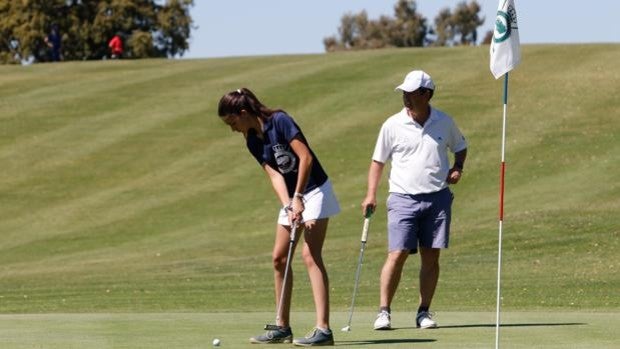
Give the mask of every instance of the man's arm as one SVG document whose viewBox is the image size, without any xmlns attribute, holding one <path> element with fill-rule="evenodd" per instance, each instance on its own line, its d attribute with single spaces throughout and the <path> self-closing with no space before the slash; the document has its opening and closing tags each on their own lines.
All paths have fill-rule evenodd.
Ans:
<svg viewBox="0 0 620 349">
<path fill-rule="evenodd" d="M 374 212 L 376 208 L 377 203 L 376 198 L 376 193 L 381 177 L 383 169 L 385 164 L 377 161 L 373 160 L 370 165 L 368 176 L 368 182 L 367 193 L 362 203 L 362 214 L 365 215 L 368 207 Z"/>
<path fill-rule="evenodd" d="M 450 169 L 447 180 L 448 184 L 457 184 L 460 179 L 462 175 L 464 164 L 467 154 L 467 148 L 455 153 L 455 159 L 453 167 Z"/>
</svg>

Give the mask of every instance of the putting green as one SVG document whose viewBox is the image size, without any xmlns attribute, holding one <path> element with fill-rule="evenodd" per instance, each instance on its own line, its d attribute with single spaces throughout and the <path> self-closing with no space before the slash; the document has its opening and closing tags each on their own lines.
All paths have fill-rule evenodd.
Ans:
<svg viewBox="0 0 620 349">
<path fill-rule="evenodd" d="M 259 312 L 255 313 L 173 313 L 75 314 L 0 315 L 0 341 L 3 349 L 16 349 L 35 348 L 58 349 L 87 348 L 91 349 L 114 348 L 187 348 L 211 348 L 214 337 L 221 340 L 220 348 L 234 348 L 257 347 L 248 343 L 249 336 L 262 332 L 261 326 L 266 322 L 273 321 L 273 313 Z M 370 329 L 375 313 L 361 312 L 354 314 L 351 332 L 340 332 L 348 317 L 348 312 L 337 312 L 332 314 L 332 323 L 337 346 L 356 348 L 411 348 L 413 344 L 417 348 L 493 348 L 495 341 L 495 312 L 444 312 L 435 314 L 441 328 L 430 330 L 415 329 L 411 313 L 396 312 L 392 317 L 394 330 L 388 331 L 374 331 Z M 614 329 L 620 327 L 620 313 L 553 312 L 502 312 L 501 348 L 617 348 L 618 336 Z M 295 336 L 302 336 L 312 327 L 314 314 L 310 312 L 292 313 L 293 328 Z M 291 345 L 267 345 L 260 348 L 283 348 Z"/>
</svg>

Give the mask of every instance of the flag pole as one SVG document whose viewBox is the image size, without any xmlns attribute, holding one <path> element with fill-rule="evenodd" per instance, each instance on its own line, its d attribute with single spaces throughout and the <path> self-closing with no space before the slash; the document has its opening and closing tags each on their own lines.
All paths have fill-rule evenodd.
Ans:
<svg viewBox="0 0 620 349">
<path fill-rule="evenodd" d="M 519 40 L 516 8 L 515 10 L 514 0 L 499 0 L 494 32 L 490 47 L 491 60 L 490 61 L 490 68 L 493 75 L 497 80 L 504 74 L 503 113 L 500 178 L 499 219 L 498 248 L 497 275 L 496 331 L 495 348 L 499 349 L 500 331 L 501 285 L 502 249 L 502 243 L 504 208 L 505 167 L 506 128 L 507 118 L 508 86 L 508 73 L 520 63 L 521 57 L 519 45 Z"/>
<path fill-rule="evenodd" d="M 500 181 L 499 218 L 498 249 L 497 282 L 497 291 L 496 314 L 496 333 L 495 348 L 499 349 L 500 325 L 501 290 L 501 276 L 502 254 L 502 240 L 503 226 L 504 204 L 505 154 L 507 109 L 508 91 L 508 73 L 505 73 L 504 78 L 503 109 L 502 139 L 501 152 Z"/>
</svg>

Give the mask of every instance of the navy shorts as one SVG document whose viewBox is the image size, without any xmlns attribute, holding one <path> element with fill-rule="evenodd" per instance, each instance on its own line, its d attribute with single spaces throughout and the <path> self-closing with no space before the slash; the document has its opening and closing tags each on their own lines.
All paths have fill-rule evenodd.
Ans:
<svg viewBox="0 0 620 349">
<path fill-rule="evenodd" d="M 446 188 L 435 193 L 408 195 L 410 194 L 390 193 L 387 201 L 388 217 L 388 251 L 403 251 L 408 250 L 412 253 L 416 253 L 418 246 L 430 248 L 448 248 L 451 213 L 451 206 L 453 199 L 453 193 Z"/>
</svg>

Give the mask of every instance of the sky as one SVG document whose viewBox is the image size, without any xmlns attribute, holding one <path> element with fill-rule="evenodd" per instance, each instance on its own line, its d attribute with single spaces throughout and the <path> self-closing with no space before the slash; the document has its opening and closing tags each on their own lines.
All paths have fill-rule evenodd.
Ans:
<svg viewBox="0 0 620 349">
<path fill-rule="evenodd" d="M 324 53 L 323 38 L 337 34 L 342 15 L 366 10 L 370 19 L 377 19 L 382 15 L 393 17 L 396 0 L 195 0 L 191 13 L 195 27 L 191 33 L 189 51 L 185 53 L 184 58 L 200 58 L 267 55 Z M 620 1 L 611 0 L 570 1 L 566 0 L 515 0 L 521 44 L 550 43 L 620 43 L 620 22 L 617 17 L 620 12 Z M 454 9 L 461 0 L 417 0 L 417 10 L 431 23 L 442 8 Z M 477 0 L 481 7 L 481 15 L 486 21 L 478 30 L 479 41 L 488 30 L 493 30 L 499 0 Z"/>
</svg>

